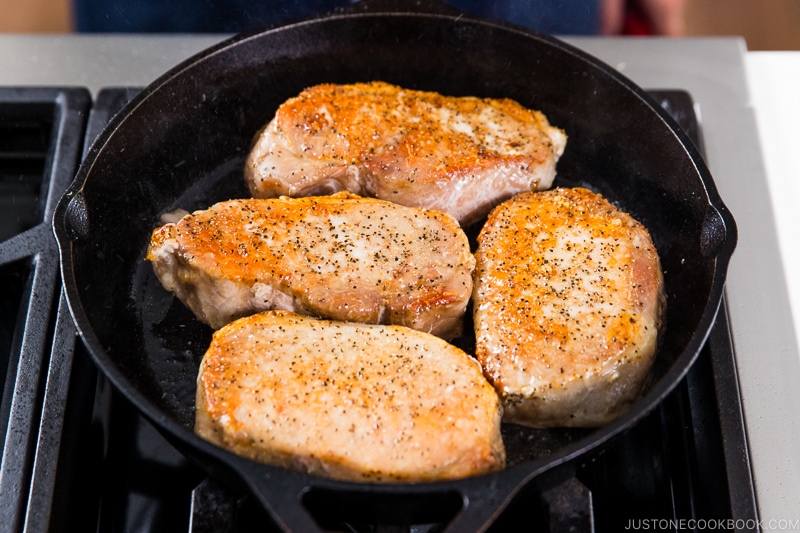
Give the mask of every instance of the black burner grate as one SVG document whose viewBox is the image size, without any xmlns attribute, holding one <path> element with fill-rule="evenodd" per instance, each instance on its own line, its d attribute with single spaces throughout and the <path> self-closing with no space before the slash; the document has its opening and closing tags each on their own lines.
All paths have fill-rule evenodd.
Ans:
<svg viewBox="0 0 800 533">
<path fill-rule="evenodd" d="M 65 373 L 68 369 L 75 337 L 71 320 L 65 306 L 59 304 L 58 254 L 50 222 L 56 203 L 74 176 L 81 152 L 86 118 L 92 100 L 85 89 L 0 88 L 0 181 L 3 196 L 0 205 L 0 278 L 3 283 L 1 336 L 4 385 L 0 415 L 4 451 L 0 468 L 0 523 L 10 531 L 22 530 L 43 531 L 53 499 L 52 489 L 63 419 L 61 415 L 66 391 Z"/>
<path fill-rule="evenodd" d="M 128 89 L 102 90 L 93 104 L 84 89 L 32 89 L 0 89 L 0 233 L 0 321 L 0 370 L 6 378 L 0 417 L 4 445 L 0 474 L 0 519 L 8 531 L 169 531 L 222 532 L 279 531 L 269 516 L 248 496 L 218 483 L 173 448 L 97 371 L 76 335 L 63 298 L 59 298 L 57 252 L 49 224 L 54 204 L 74 174 L 86 139 L 94 139 L 107 121 L 137 91 Z M 655 411 L 613 442 L 603 453 L 575 465 L 574 474 L 561 484 L 543 492 L 533 485 L 522 490 L 496 519 L 490 531 L 534 530 L 551 532 L 617 532 L 655 518 L 676 525 L 680 519 L 755 519 L 757 514 L 736 374 L 733 343 L 724 303 L 710 338 L 688 376 Z M 432 533 L 443 530 L 462 504 L 457 496 L 444 494 L 429 501 L 386 502 L 381 497 L 310 492 L 302 504 L 322 527 L 331 531 Z M 702 149 L 699 126 L 690 95 L 680 91 L 652 91 L 655 97 Z M 408 523 L 406 509 L 414 509 L 415 523 Z"/>
</svg>

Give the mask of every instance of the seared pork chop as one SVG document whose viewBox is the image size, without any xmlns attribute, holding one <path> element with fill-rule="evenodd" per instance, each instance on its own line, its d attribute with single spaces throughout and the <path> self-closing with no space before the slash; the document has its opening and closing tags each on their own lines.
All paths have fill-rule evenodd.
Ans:
<svg viewBox="0 0 800 533">
<path fill-rule="evenodd" d="M 463 351 L 434 336 L 400 326 L 368 325 L 321 320 L 282 311 L 269 311 L 236 320 L 216 332 L 199 368 L 195 432 L 200 436 L 235 453 L 265 463 L 344 480 L 385 482 L 408 481 L 429 481 L 460 478 L 502 468 L 506 457 L 500 433 L 501 409 L 497 394 L 485 379 L 477 362 Z"/>
<path fill-rule="evenodd" d="M 319 195 L 343 190 L 384 199 L 404 205 L 439 210 L 449 213 L 466 225 L 485 217 L 493 206 L 519 192 L 550 188 L 556 172 L 556 163 L 565 148 L 566 137 L 563 131 L 550 125 L 543 113 L 528 109 L 511 100 L 468 97 L 446 97 L 438 93 L 410 90 L 380 82 L 346 85 L 325 84 L 312 87 L 285 102 L 257 139 L 246 161 L 245 179 L 254 197 Z"/>
<path fill-rule="evenodd" d="M 154 230 L 147 256 L 163 286 L 177 295 L 201 321 L 216 329 L 232 320 L 261 310 L 280 309 L 327 318 L 370 323 L 399 324 L 450 338 L 460 333 L 464 313 L 471 295 L 474 261 L 466 236 L 453 217 L 440 212 L 405 207 L 377 199 L 362 198 L 345 192 L 323 197 L 231 200 L 222 202 Z"/>
<path fill-rule="evenodd" d="M 617 417 L 637 397 L 654 358 L 665 302 L 659 256 L 645 227 L 597 194 L 583 188 L 558 188 L 549 191 L 519 195 L 494 209 L 480 234 L 474 292 L 474 318 L 478 360 L 504 401 L 505 420 L 536 427 L 565 426 L 597 426 Z"/>
</svg>

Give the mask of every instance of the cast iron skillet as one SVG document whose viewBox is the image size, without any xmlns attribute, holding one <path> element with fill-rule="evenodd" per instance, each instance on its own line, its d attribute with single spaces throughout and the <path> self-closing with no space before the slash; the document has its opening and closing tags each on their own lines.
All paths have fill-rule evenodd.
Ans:
<svg viewBox="0 0 800 533">
<path fill-rule="evenodd" d="M 299 531 L 320 531 L 307 509 L 346 507 L 363 501 L 361 513 L 370 513 L 369 503 L 383 506 L 375 512 L 401 523 L 425 523 L 444 508 L 454 515 L 447 531 L 482 531 L 527 484 L 546 486 L 567 475 L 571 465 L 590 456 L 653 409 L 685 375 L 704 343 L 720 303 L 727 266 L 736 242 L 735 222 L 719 197 L 705 164 L 689 139 L 646 93 L 609 67 L 559 40 L 504 24 L 439 13 L 378 12 L 368 10 L 326 16 L 234 38 L 201 53 L 173 69 L 144 90 L 113 119 L 89 151 L 75 181 L 58 206 L 54 221 L 67 297 L 79 331 L 95 362 L 112 383 L 182 451 L 218 478 L 248 488 L 281 527 Z M 668 300 L 667 326 L 648 388 L 627 414 L 596 430 L 534 430 L 508 426 L 503 429 L 510 464 L 501 472 L 451 482 L 387 485 L 340 482 L 274 468 L 237 457 L 196 437 L 192 432 L 196 370 L 212 333 L 160 286 L 143 258 L 150 234 L 163 213 L 179 208 L 193 210 L 223 199 L 247 196 L 241 168 L 253 134 L 271 118 L 280 103 L 314 83 L 379 80 L 450 95 L 508 97 L 542 111 L 569 135 L 568 147 L 558 167 L 557 185 L 584 185 L 600 192 L 648 226 L 662 259 Z"/>
</svg>

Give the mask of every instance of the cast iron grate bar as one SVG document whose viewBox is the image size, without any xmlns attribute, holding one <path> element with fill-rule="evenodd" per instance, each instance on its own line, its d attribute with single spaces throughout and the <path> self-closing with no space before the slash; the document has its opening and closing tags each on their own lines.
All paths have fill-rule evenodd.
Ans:
<svg viewBox="0 0 800 533">
<path fill-rule="evenodd" d="M 7 530 L 20 530 L 30 505 L 34 464 L 41 429 L 52 430 L 53 434 L 60 434 L 60 428 L 46 426 L 58 425 L 58 418 L 42 422 L 43 428 L 39 427 L 43 398 L 42 380 L 50 358 L 48 343 L 53 335 L 53 315 L 58 293 L 58 254 L 51 228 L 51 219 L 56 203 L 73 178 L 79 162 L 85 121 L 91 102 L 88 90 L 75 88 L 2 88 L 0 92 L 0 119 L 5 134 L 20 128 L 22 132 L 21 144 L 3 143 L 2 162 L 9 169 L 2 174 L 9 181 L 5 185 L 13 186 L 13 177 L 29 174 L 34 167 L 41 170 L 38 192 L 30 198 L 31 205 L 21 205 L 17 218 L 22 219 L 34 212 L 36 225 L 0 243 L 0 267 L 27 260 L 28 271 L 27 282 L 21 296 L 18 324 L 14 332 L 7 366 L 2 404 L 3 438 L 3 452 L 0 467 L 0 519 Z M 27 164 L 34 159 L 41 159 L 41 166 Z"/>
<path fill-rule="evenodd" d="M 740 524 L 753 524 L 753 529 L 742 529 L 749 531 L 760 531 L 757 522 L 759 516 L 747 442 L 747 438 L 735 356 L 735 346 L 729 321 L 729 312 L 726 300 L 722 300 L 716 320 L 716 326 L 711 332 L 707 343 L 711 350 L 714 388 L 719 419 L 720 431 L 706 434 L 707 425 L 695 423 L 694 427 L 703 434 L 696 436 L 696 442 L 709 446 L 709 450 L 703 450 L 703 455 L 712 455 L 715 449 L 722 449 L 725 457 L 724 466 L 728 481 L 728 501 L 730 505 L 731 517 Z M 711 494 L 717 494 L 717 487 L 710 486 L 714 473 L 710 472 L 703 472 L 699 474 L 708 484 L 704 488 Z M 699 386 L 692 389 L 696 392 L 702 390 Z"/>
</svg>

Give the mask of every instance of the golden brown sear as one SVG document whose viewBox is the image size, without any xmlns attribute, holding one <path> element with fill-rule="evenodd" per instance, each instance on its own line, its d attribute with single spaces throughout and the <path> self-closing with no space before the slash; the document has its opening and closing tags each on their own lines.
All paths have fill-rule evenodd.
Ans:
<svg viewBox="0 0 800 533">
<path fill-rule="evenodd" d="M 507 99 L 445 96 L 434 92 L 407 89 L 381 82 L 344 85 L 324 84 L 308 88 L 279 107 L 275 116 L 256 139 L 245 165 L 245 179 L 253 195 L 259 197 L 319 195 L 344 190 L 365 196 L 373 196 L 401 204 L 447 212 L 466 225 L 485 217 L 493 206 L 519 192 L 550 188 L 555 174 L 556 164 L 566 145 L 566 134 L 550 124 L 544 114 Z"/>
<path fill-rule="evenodd" d="M 201 365 L 198 378 L 196 432 L 205 439 L 245 457 L 278 466 L 344 480 L 384 482 L 409 482 L 457 479 L 503 468 L 506 454 L 500 434 L 501 412 L 499 398 L 472 357 L 436 336 L 399 326 L 370 325 L 320 320 L 282 311 L 268 311 L 232 322 L 216 332 Z"/>
<path fill-rule="evenodd" d="M 477 342 L 477 358 L 504 401 L 505 420 L 536 427 L 601 425 L 621 414 L 638 395 L 654 357 L 665 304 L 663 277 L 657 252 L 646 228 L 597 194 L 583 188 L 557 188 L 549 191 L 521 194 L 495 208 L 480 234 L 474 292 L 474 319 Z"/>
<path fill-rule="evenodd" d="M 400 206 L 386 201 L 360 197 L 344 192 L 325 197 L 230 200 L 194 213 L 154 231 L 147 257 L 164 287 L 177 295 L 200 319 L 216 329 L 234 319 L 263 310 L 282 309 L 313 316 L 368 323 L 403 325 L 449 338 L 461 333 L 463 315 L 471 295 L 474 264 L 467 237 L 453 218 L 441 212 Z"/>
</svg>

